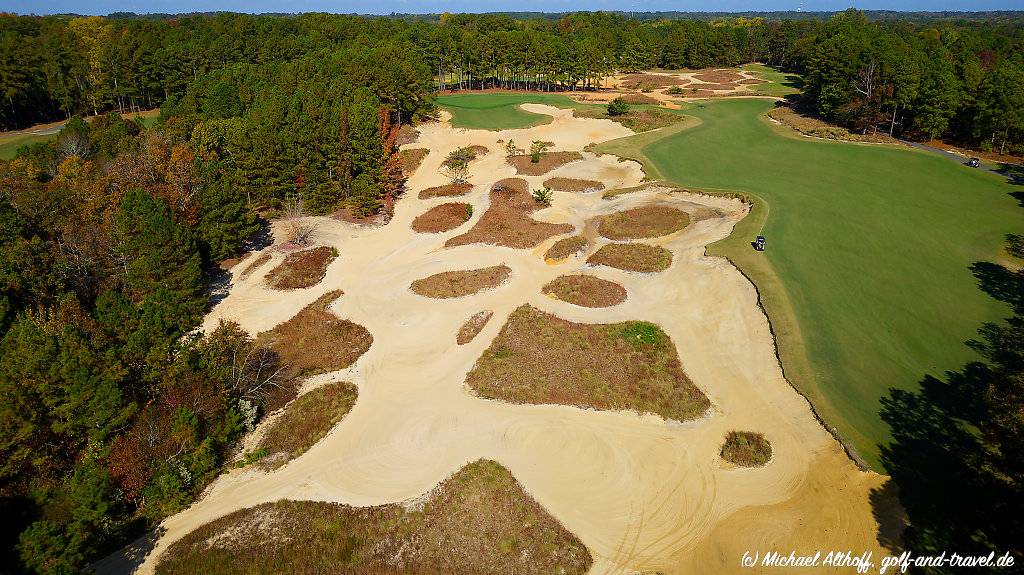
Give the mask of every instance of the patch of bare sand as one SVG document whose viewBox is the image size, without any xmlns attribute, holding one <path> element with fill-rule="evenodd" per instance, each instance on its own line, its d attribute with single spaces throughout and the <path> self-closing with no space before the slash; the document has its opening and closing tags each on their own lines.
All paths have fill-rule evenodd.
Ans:
<svg viewBox="0 0 1024 575">
<path fill-rule="evenodd" d="M 604 199 L 597 194 L 556 193 L 552 206 L 533 215 L 548 222 L 567 222 L 579 229 L 595 217 L 656 202 L 686 210 L 710 209 L 716 215 L 697 220 L 681 232 L 650 241 L 673 252 L 674 265 L 658 275 L 641 275 L 602 268 L 587 271 L 625 286 L 631 296 L 620 305 L 599 310 L 574 306 L 545 297 L 540 288 L 555 277 L 580 271 L 586 263 L 575 257 L 551 266 L 540 257 L 555 239 L 529 250 L 470 244 L 444 250 L 445 235 L 415 234 L 410 221 L 436 203 L 409 194 L 397 204 L 393 221 L 385 227 L 368 227 L 322 218 L 314 240 L 339 250 L 321 282 L 312 288 L 287 292 L 270 291 L 256 274 L 238 282 L 205 320 L 207 330 L 230 318 L 254 334 L 284 322 L 328 290 L 341 289 L 346 295 L 330 306 L 370 331 L 377 343 L 351 367 L 319 378 L 356 383 L 360 400 L 342 422 L 307 452 L 270 474 L 238 469 L 219 478 L 201 500 L 161 524 L 165 531 L 138 571 L 151 574 L 155 559 L 168 545 L 203 524 L 236 510 L 282 499 L 328 501 L 363 506 L 393 503 L 423 495 L 466 463 L 487 456 L 508 468 L 531 496 L 584 542 L 594 557 L 593 574 L 660 570 L 665 573 L 735 573 L 744 549 L 810 547 L 879 550 L 868 496 L 883 478 L 857 470 L 834 439 L 816 421 L 807 402 L 782 378 L 769 327 L 753 286 L 727 260 L 704 256 L 704 246 L 728 235 L 747 210 L 736 200 L 667 192 L 654 188 Z M 465 376 L 516 308 L 525 303 L 573 322 L 600 324 L 640 319 L 658 323 L 676 345 L 684 370 L 715 406 L 708 416 L 682 424 L 624 412 L 603 412 L 556 405 L 515 405 L 473 397 L 464 386 Z M 433 150 L 409 181 L 412 192 L 444 183 L 436 168 L 450 150 L 479 143 L 494 151 L 475 162 L 469 178 L 476 186 L 465 198 L 480 214 L 487 208 L 489 184 L 513 175 L 496 140 L 551 140 L 559 150 L 580 151 L 588 144 L 628 135 L 629 131 L 610 121 L 573 119 L 571 111 L 526 104 L 523 109 L 553 115 L 553 123 L 528 129 L 493 132 L 453 129 L 445 122 L 421 125 L 418 146 Z M 470 269 L 504 263 L 514 270 L 505 287 L 464 299 L 426 300 L 406 290 L 413 280 L 450 269 Z M 726 432 L 737 429 L 763 433 L 773 446 L 773 458 L 764 468 L 726 469 L 717 455 Z M 585 154 L 583 159 L 552 174 L 602 180 L 608 189 L 637 187 L 643 178 L 638 164 Z M 455 337 L 465 319 L 482 309 L 494 310 L 494 316 L 468 344 L 458 345 Z M 125 560 L 114 556 L 98 566 L 102 573 L 114 572 Z M 612 181 L 586 174 L 624 165 Z M 526 177 L 534 189 L 545 177 Z"/>
</svg>

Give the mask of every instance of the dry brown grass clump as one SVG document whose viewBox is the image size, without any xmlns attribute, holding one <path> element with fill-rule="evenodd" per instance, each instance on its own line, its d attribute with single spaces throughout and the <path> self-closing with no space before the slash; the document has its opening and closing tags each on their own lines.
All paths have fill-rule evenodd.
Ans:
<svg viewBox="0 0 1024 575">
<path fill-rule="evenodd" d="M 628 104 L 635 105 L 655 105 L 660 104 L 660 101 L 650 96 L 640 93 L 632 93 L 621 96 L 621 99 Z"/>
<path fill-rule="evenodd" d="M 582 236 L 572 236 L 574 237 L 564 238 L 559 240 L 552 245 L 545 254 L 545 260 L 559 260 L 564 259 L 581 251 L 587 247 L 588 241 Z"/>
<path fill-rule="evenodd" d="M 407 149 L 399 151 L 400 166 L 403 173 L 408 176 L 415 172 L 425 158 L 429 153 L 429 149 L 421 148 Z"/>
<path fill-rule="evenodd" d="M 623 77 L 622 82 L 622 86 L 630 89 L 636 89 L 641 87 L 660 88 L 676 85 L 681 85 L 686 84 L 688 80 L 676 76 L 672 76 L 656 74 L 648 74 L 638 73 L 636 74 L 629 74 Z"/>
<path fill-rule="evenodd" d="M 411 226 L 414 231 L 422 233 L 437 233 L 449 231 L 467 222 L 472 217 L 472 205 L 465 203 L 446 203 L 434 207 L 414 219 Z"/>
<path fill-rule="evenodd" d="M 738 85 L 734 84 L 729 84 L 710 83 L 706 84 L 695 84 L 693 85 L 695 89 L 706 91 L 722 92 L 727 91 L 731 92 L 737 89 Z"/>
<path fill-rule="evenodd" d="M 268 273 L 265 278 L 270 288 L 281 290 L 307 288 L 318 284 L 326 274 L 327 266 L 338 256 L 336 248 L 328 246 L 321 246 L 314 248 L 291 253 L 279 264 Z"/>
<path fill-rule="evenodd" d="M 287 406 L 283 414 L 272 423 L 265 433 L 257 448 L 267 453 L 261 463 L 264 468 L 277 468 L 302 454 L 324 437 L 354 406 L 358 393 L 356 386 L 347 382 L 325 384 L 298 397 Z"/>
<path fill-rule="evenodd" d="M 467 376 L 467 384 L 482 397 L 529 404 L 559 404 L 607 410 L 633 410 L 681 421 L 697 417 L 706 411 L 711 403 L 683 372 L 675 347 L 668 336 L 655 323 L 632 321 L 613 324 L 583 324 L 570 322 L 540 311 L 528 305 L 523 305 L 513 312 L 501 331 Z"/>
<path fill-rule="evenodd" d="M 395 144 L 397 146 L 401 146 L 417 142 L 419 138 L 420 134 L 418 130 L 412 126 L 404 123 L 400 128 Z"/>
<path fill-rule="evenodd" d="M 540 222 L 531 218 L 529 214 L 542 207 L 532 198 L 527 181 L 517 178 L 510 178 L 497 182 L 492 188 L 490 194 L 490 206 L 473 227 L 467 232 L 450 239 L 445 243 L 446 247 L 477 243 L 518 248 L 532 248 L 550 237 L 567 233 L 575 229 L 570 224 Z"/>
<path fill-rule="evenodd" d="M 527 154 L 511 156 L 507 161 L 516 168 L 518 175 L 537 176 L 545 174 L 557 168 L 572 162 L 577 161 L 582 159 L 582 155 L 578 152 L 541 152 L 539 162 L 535 163 L 531 161 L 531 155 Z"/>
<path fill-rule="evenodd" d="M 452 183 L 440 186 L 431 187 L 420 191 L 418 195 L 419 199 L 427 199 L 435 197 L 444 197 L 461 196 L 466 194 L 472 190 L 473 185 L 469 183 Z"/>
<path fill-rule="evenodd" d="M 830 124 L 817 118 L 801 115 L 788 106 L 779 106 L 766 113 L 769 117 L 788 126 L 805 135 L 813 137 L 849 141 L 858 141 L 888 143 L 898 143 L 898 141 L 883 133 L 867 134 L 856 134 L 840 126 Z"/>
<path fill-rule="evenodd" d="M 260 254 L 245 266 L 239 273 L 239 280 L 246 280 L 254 271 L 266 263 L 271 259 L 271 255 L 269 251 L 265 251 Z"/>
<path fill-rule="evenodd" d="M 745 85 L 752 85 L 765 83 L 765 80 L 754 78 L 746 78 L 737 82 L 738 84 Z"/>
<path fill-rule="evenodd" d="M 268 346 L 277 352 L 290 377 L 313 375 L 342 369 L 350 365 L 371 347 L 373 338 L 366 328 L 350 321 L 341 319 L 328 309 L 331 303 L 343 294 L 340 290 L 334 290 L 323 295 L 289 320 L 258 336 L 256 341 L 261 345 Z"/>
<path fill-rule="evenodd" d="M 734 70 L 722 69 L 708 70 L 695 73 L 693 77 L 704 82 L 725 84 L 735 82 L 744 78 L 739 72 Z"/>
<path fill-rule="evenodd" d="M 544 286 L 542 290 L 545 294 L 566 302 L 580 306 L 593 308 L 608 307 L 619 304 L 626 300 L 627 294 L 625 288 L 614 282 L 588 275 L 568 275 L 558 277 Z"/>
<path fill-rule="evenodd" d="M 506 281 L 511 273 L 511 269 L 504 265 L 499 265 L 480 269 L 443 272 L 411 282 L 410 290 L 417 294 L 426 297 L 443 299 L 467 296 L 486 289 L 497 287 Z"/>
<path fill-rule="evenodd" d="M 576 115 L 580 117 L 589 118 L 608 119 L 616 122 L 636 132 L 644 132 L 672 125 L 686 120 L 685 116 L 662 109 L 648 108 L 650 109 L 634 109 L 625 114 L 609 117 L 605 111 L 596 109 L 577 111 Z"/>
<path fill-rule="evenodd" d="M 639 239 L 664 236 L 685 228 L 690 222 L 690 218 L 687 213 L 677 209 L 665 206 L 643 206 L 623 211 L 614 213 L 601 217 L 598 224 L 598 232 L 604 237 L 615 240 Z"/>
<path fill-rule="evenodd" d="M 725 460 L 737 465 L 745 467 L 759 467 L 764 465 L 772 458 L 772 447 L 766 438 L 759 433 L 740 431 L 732 431 L 727 434 L 726 439 L 721 449 L 721 457 Z"/>
<path fill-rule="evenodd" d="M 462 468 L 431 491 L 420 506 L 396 504 L 368 507 L 354 507 L 333 503 L 283 500 L 237 511 L 200 527 L 171 546 L 161 557 L 155 571 L 160 575 L 234 575 L 242 572 L 248 575 L 318 575 L 338 573 L 349 575 L 415 575 L 513 573 L 520 575 L 584 575 L 593 562 L 585 546 L 523 490 L 512 474 L 494 461 L 479 460 Z"/>
<path fill-rule="evenodd" d="M 493 311 L 486 310 L 477 313 L 470 317 L 461 327 L 457 336 L 457 344 L 462 345 L 466 344 L 473 340 L 486 325 L 493 315 Z"/>
<path fill-rule="evenodd" d="M 557 191 L 573 192 L 596 191 L 604 189 L 604 185 L 601 181 L 559 177 L 552 177 L 544 181 L 543 185 Z"/>
<path fill-rule="evenodd" d="M 663 271 L 671 265 L 672 255 L 670 251 L 662 247 L 636 243 L 628 243 L 624 244 L 612 243 L 604 246 L 588 258 L 587 263 L 612 267 L 622 270 L 647 273 Z"/>
</svg>

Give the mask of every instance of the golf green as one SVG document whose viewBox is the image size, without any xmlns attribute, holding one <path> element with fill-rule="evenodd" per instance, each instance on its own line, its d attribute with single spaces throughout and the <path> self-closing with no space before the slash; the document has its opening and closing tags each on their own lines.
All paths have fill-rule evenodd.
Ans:
<svg viewBox="0 0 1024 575">
<path fill-rule="evenodd" d="M 562 108 L 575 107 L 577 103 L 563 95 L 551 94 L 538 94 L 496 92 L 490 93 L 455 94 L 436 97 L 437 104 L 452 113 L 451 125 L 460 128 L 497 130 L 526 128 L 551 122 L 551 116 L 527 112 L 519 108 L 520 104 L 527 103 L 546 104 Z"/>
<path fill-rule="evenodd" d="M 1024 213 L 1010 194 L 1015 188 L 996 175 L 968 168 L 937 155 L 893 146 L 814 140 L 791 135 L 787 128 L 770 125 L 761 115 L 773 106 L 771 101 L 748 99 L 705 102 L 686 111 L 703 121 L 698 126 L 656 139 L 638 137 L 639 152 L 664 178 L 688 187 L 752 193 L 756 209 L 729 238 L 708 250 L 730 257 L 757 285 L 776 332 L 787 376 L 812 402 L 819 414 L 870 464 L 878 469 L 878 444 L 888 441 L 888 429 L 879 416 L 879 400 L 891 388 L 913 388 L 925 374 L 939 375 L 977 357 L 964 344 L 984 322 L 1007 317 L 1010 310 L 981 291 L 969 267 L 975 262 L 996 260 L 1005 234 L 1024 230 Z M 767 237 L 767 252 L 753 252 L 750 243 L 759 232 Z M 628 149 L 628 142 L 619 140 L 615 146 Z"/>
</svg>

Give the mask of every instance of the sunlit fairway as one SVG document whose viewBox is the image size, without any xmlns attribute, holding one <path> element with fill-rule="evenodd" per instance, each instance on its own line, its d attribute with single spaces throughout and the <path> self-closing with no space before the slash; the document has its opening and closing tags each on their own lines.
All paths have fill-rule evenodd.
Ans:
<svg viewBox="0 0 1024 575">
<path fill-rule="evenodd" d="M 926 373 L 939 375 L 975 357 L 965 345 L 982 323 L 1009 315 L 1009 310 L 979 290 L 969 267 L 975 262 L 996 259 L 1004 234 L 1024 230 L 1024 213 L 1010 194 L 1015 188 L 996 176 L 965 167 L 936 155 L 888 146 L 844 143 L 795 137 L 759 117 L 773 106 L 771 101 L 746 99 L 703 103 L 686 110 L 703 121 L 699 126 L 657 138 L 653 132 L 599 147 L 647 160 L 663 178 L 689 187 L 748 192 L 757 196 L 758 206 L 730 237 L 709 250 L 730 257 L 758 286 L 778 337 L 786 375 L 814 404 L 819 413 L 872 465 L 878 466 L 878 443 L 888 440 L 888 428 L 878 417 L 879 399 L 892 387 L 913 388 Z M 765 253 L 754 252 L 749 243 L 762 229 L 769 245 Z"/>
<path fill-rule="evenodd" d="M 551 116 L 527 112 L 518 107 L 524 103 L 535 103 L 546 104 L 563 108 L 577 106 L 576 102 L 563 95 L 549 94 L 500 93 L 476 93 L 472 94 L 456 94 L 437 97 L 437 103 L 452 113 L 451 126 L 463 128 L 496 130 L 526 128 L 550 122 Z"/>
<path fill-rule="evenodd" d="M 6 136 L 0 136 L 0 160 L 8 160 L 14 158 L 17 153 L 17 150 L 24 146 L 30 146 L 34 144 L 48 141 L 56 138 L 57 134 L 45 134 L 45 135 L 26 133 L 19 133 Z"/>
<path fill-rule="evenodd" d="M 752 85 L 752 89 L 760 94 L 781 97 L 798 93 L 801 82 L 800 77 L 796 75 L 782 72 L 762 64 L 753 63 L 740 66 L 744 70 L 752 72 L 759 78 L 766 81 L 765 83 Z"/>
</svg>

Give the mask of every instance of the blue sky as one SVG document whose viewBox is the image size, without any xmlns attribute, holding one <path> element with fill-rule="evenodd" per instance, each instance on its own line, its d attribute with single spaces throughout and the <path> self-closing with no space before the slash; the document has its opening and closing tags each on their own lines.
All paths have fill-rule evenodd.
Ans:
<svg viewBox="0 0 1024 575">
<path fill-rule="evenodd" d="M 82 14 L 107 14 L 112 12 L 165 13 L 224 11 L 257 13 L 270 12 L 320 12 L 385 14 L 393 12 L 418 13 L 457 12 L 528 11 L 559 12 L 581 10 L 664 11 L 776 11 L 785 10 L 826 11 L 841 10 L 852 6 L 863 9 L 882 9 L 912 11 L 925 10 L 937 11 L 952 10 L 1024 10 L 1024 0 L 718 0 L 541 0 L 353 0 L 343 1 L 319 0 L 92 0 L 0 0 L 0 11 L 27 14 L 77 13 Z"/>
</svg>

